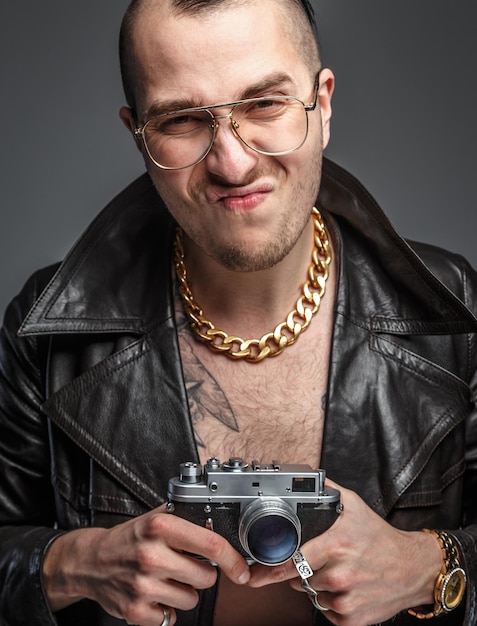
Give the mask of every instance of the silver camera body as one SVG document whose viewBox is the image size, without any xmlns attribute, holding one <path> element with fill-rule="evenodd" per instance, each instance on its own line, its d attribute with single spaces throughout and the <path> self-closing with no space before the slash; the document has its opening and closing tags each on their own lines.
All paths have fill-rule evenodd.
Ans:
<svg viewBox="0 0 477 626">
<path fill-rule="evenodd" d="M 193 462 L 181 463 L 178 477 L 171 478 L 168 487 L 168 511 L 201 526 L 211 529 L 225 537 L 248 561 L 273 566 L 286 562 L 302 544 L 327 530 L 335 521 L 342 509 L 339 490 L 325 487 L 325 470 L 313 470 L 310 466 L 297 464 L 280 465 L 275 462 L 263 465 L 254 460 L 250 465 L 239 458 L 231 458 L 223 464 L 214 456 L 203 466 Z"/>
</svg>

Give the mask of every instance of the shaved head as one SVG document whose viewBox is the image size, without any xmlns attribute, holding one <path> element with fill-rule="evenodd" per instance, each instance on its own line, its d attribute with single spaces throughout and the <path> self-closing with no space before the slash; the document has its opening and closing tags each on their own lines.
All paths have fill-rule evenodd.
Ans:
<svg viewBox="0 0 477 626">
<path fill-rule="evenodd" d="M 124 16 L 121 27 L 119 44 L 120 62 L 123 87 L 127 103 L 133 111 L 137 111 L 136 98 L 137 78 L 139 74 L 139 69 L 136 59 L 134 42 L 135 38 L 135 26 L 139 18 L 152 11 L 167 10 L 171 15 L 182 16 L 203 16 L 211 13 L 224 11 L 232 7 L 245 6 L 258 0 L 132 0 Z M 286 23 L 288 35 L 304 61 L 310 67 L 310 75 L 314 77 L 320 65 L 320 55 L 313 9 L 309 0 L 275 0 L 287 17 Z"/>
</svg>

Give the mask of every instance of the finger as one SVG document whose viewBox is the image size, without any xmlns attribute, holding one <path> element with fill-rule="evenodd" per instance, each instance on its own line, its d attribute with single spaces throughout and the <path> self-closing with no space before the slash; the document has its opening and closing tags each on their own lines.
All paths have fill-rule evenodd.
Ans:
<svg viewBox="0 0 477 626">
<path fill-rule="evenodd" d="M 250 576 L 249 567 L 245 560 L 230 544 L 226 539 L 217 533 L 192 523 L 179 517 L 168 514 L 159 513 L 150 520 L 150 527 L 147 531 L 158 538 L 167 537 L 168 546 L 178 552 L 185 552 L 198 555 L 218 565 L 226 576 L 233 582 L 237 584 L 244 584 L 248 582 Z M 203 563 L 199 566 L 203 573 L 210 570 L 203 569 L 207 564 Z"/>
<path fill-rule="evenodd" d="M 129 624 L 136 626 L 173 626 L 177 620 L 177 614 L 174 608 L 163 603 L 154 602 L 147 605 L 131 605 L 122 617 Z"/>
<path fill-rule="evenodd" d="M 248 583 L 249 586 L 257 588 L 272 584 L 288 581 L 297 577 L 297 571 L 291 559 L 284 564 L 277 566 L 270 566 L 258 564 L 254 564 L 251 568 L 251 577 Z"/>
<path fill-rule="evenodd" d="M 146 575 L 135 577 L 133 586 L 123 589 L 108 596 L 102 596 L 97 600 L 108 612 L 115 616 L 124 618 L 130 624 L 141 625 L 151 619 L 151 613 L 155 612 L 158 604 L 169 606 L 186 611 L 190 611 L 196 607 L 199 601 L 199 593 L 193 586 L 168 579 L 160 579 Z"/>
<path fill-rule="evenodd" d="M 320 592 L 320 598 L 322 593 L 329 593 L 329 589 L 327 589 L 327 585 L 323 580 L 318 574 L 305 580 L 314 589 Z M 306 589 L 304 589 L 301 578 L 296 578 L 291 580 L 289 584 L 294 590 L 302 592 L 306 592 Z"/>
<path fill-rule="evenodd" d="M 332 594 L 320 589 L 319 583 L 313 583 L 311 578 L 306 581 L 308 585 L 315 593 L 311 593 L 310 590 L 305 588 L 302 580 L 296 579 L 290 582 L 290 586 L 296 591 L 309 594 L 311 603 L 319 610 L 326 613 L 326 617 L 331 621 L 331 616 L 334 612 L 334 603 L 337 594 Z"/>
<path fill-rule="evenodd" d="M 185 585 L 189 585 L 197 589 L 206 589 L 211 587 L 216 583 L 217 577 L 217 568 L 209 562 L 198 557 L 180 552 L 173 552 L 173 558 L 168 560 L 167 569 L 161 567 L 161 573 L 166 575 L 164 579 L 180 582 Z"/>
<path fill-rule="evenodd" d="M 280 567 L 269 567 L 262 565 L 254 565 L 251 570 L 252 574 L 249 585 L 253 587 L 261 587 L 266 585 L 280 582 L 289 581 L 296 579 L 297 584 L 300 584 L 302 574 L 292 558 Z M 299 551 L 309 567 L 315 572 L 322 570 L 328 564 L 328 553 L 326 549 L 326 543 L 323 538 L 323 535 L 319 535 L 302 546 Z"/>
<path fill-rule="evenodd" d="M 325 487 L 328 487 L 336 489 L 341 492 L 345 490 L 344 488 L 329 478 L 327 476 L 325 479 Z"/>
<path fill-rule="evenodd" d="M 162 614 L 162 621 L 156 621 L 154 626 L 172 626 L 176 623 L 177 615 L 174 608 L 162 604 L 158 604 L 157 607 Z"/>
<path fill-rule="evenodd" d="M 223 574 L 236 584 L 247 584 L 250 578 L 250 568 L 242 555 L 236 550 L 231 545 L 224 537 L 212 531 L 201 528 L 203 545 L 201 555 L 213 562 L 217 564 Z"/>
</svg>

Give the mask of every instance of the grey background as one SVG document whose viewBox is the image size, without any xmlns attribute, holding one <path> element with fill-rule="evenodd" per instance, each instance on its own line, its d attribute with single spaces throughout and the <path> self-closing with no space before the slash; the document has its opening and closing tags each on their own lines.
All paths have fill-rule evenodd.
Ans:
<svg viewBox="0 0 477 626">
<path fill-rule="evenodd" d="M 477 55 L 475 41 L 477 10 L 476 0 L 315 0 L 325 63 L 332 67 L 337 77 L 331 144 L 326 154 L 354 172 L 370 189 L 403 235 L 441 245 L 466 255 L 477 267 L 477 213 L 474 200 L 477 96 L 476 91 Z M 62 258 L 89 222 L 108 200 L 143 170 L 141 159 L 116 113 L 123 102 L 116 51 L 117 31 L 128 0 L 42 0 L 3 2 L 0 24 L 0 110 L 1 128 L 0 313 L 34 269 Z"/>
</svg>

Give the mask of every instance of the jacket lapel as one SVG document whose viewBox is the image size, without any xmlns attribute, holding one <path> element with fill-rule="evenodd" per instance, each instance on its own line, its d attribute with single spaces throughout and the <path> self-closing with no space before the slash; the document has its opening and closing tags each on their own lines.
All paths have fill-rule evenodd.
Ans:
<svg viewBox="0 0 477 626">
<path fill-rule="evenodd" d="M 196 460 L 197 456 L 191 424 L 188 415 L 188 407 L 179 359 L 170 359 L 168 355 L 177 354 L 177 338 L 174 326 L 170 320 L 155 328 L 126 348 L 112 355 L 82 374 L 50 397 L 43 406 L 44 413 L 82 449 L 103 468 L 145 504 L 154 508 L 166 499 L 168 478 L 177 475 L 179 461 Z M 178 461 L 178 449 L 185 456 Z"/>
<path fill-rule="evenodd" d="M 465 471 L 463 422 L 471 411 L 473 404 L 469 386 L 453 374 L 409 351 L 405 343 L 394 336 L 372 334 L 369 329 L 355 325 L 347 318 L 338 313 L 336 321 L 331 365 L 327 411 L 323 442 L 322 465 L 333 480 L 359 493 L 374 510 L 385 518 L 400 500 L 400 506 L 435 506 L 439 504 L 444 488 Z M 443 351 L 448 353 L 449 339 L 443 339 Z M 447 439 L 448 445 L 440 446 Z"/>
<path fill-rule="evenodd" d="M 444 487 L 464 472 L 464 421 L 471 411 L 474 401 L 466 377 L 468 334 L 477 330 L 476 318 L 451 292 L 433 277 L 431 286 L 422 283 L 419 298 L 405 289 L 402 283 L 383 271 L 391 265 L 376 260 L 376 251 L 371 247 L 362 247 L 361 236 L 343 217 L 335 216 L 335 239 L 339 252 L 339 279 L 335 307 L 336 313 L 330 364 L 328 398 L 321 464 L 332 479 L 360 494 L 373 509 L 385 518 L 395 506 L 430 506 L 439 504 Z M 426 297 L 436 300 L 432 311 Z M 438 449 L 446 437 L 449 445 Z M 396 270 L 406 264 L 396 262 Z M 410 258 L 416 254 L 409 249 Z"/>
</svg>

